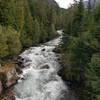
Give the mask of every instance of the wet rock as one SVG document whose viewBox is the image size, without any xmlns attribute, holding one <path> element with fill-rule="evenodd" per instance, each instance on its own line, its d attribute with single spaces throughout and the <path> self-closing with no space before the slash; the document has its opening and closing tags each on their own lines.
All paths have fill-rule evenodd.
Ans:
<svg viewBox="0 0 100 100">
<path fill-rule="evenodd" d="M 18 67 L 23 68 L 25 68 L 24 64 L 25 60 L 24 58 L 18 57 L 16 65 L 17 63 Z"/>
<path fill-rule="evenodd" d="M 0 66 L 1 68 L 1 63 Z"/>
<path fill-rule="evenodd" d="M 60 51 L 62 50 L 58 47 L 56 47 L 53 51 L 53 52 L 58 53 L 62 52 Z"/>
<path fill-rule="evenodd" d="M 41 66 L 40 69 L 49 69 L 49 65 L 46 64 L 46 65 Z"/>
<path fill-rule="evenodd" d="M 22 63 L 18 63 L 18 66 L 21 68 L 25 68 L 24 64 Z"/>
<path fill-rule="evenodd" d="M 16 70 L 18 74 L 22 74 L 23 73 L 21 68 L 20 67 L 16 67 Z"/>
<path fill-rule="evenodd" d="M 17 62 L 23 63 L 24 60 L 25 59 L 20 56 L 17 57 Z"/>
<path fill-rule="evenodd" d="M 25 77 L 21 77 L 21 80 L 25 80 Z"/>
<path fill-rule="evenodd" d="M 20 67 L 22 69 L 30 65 L 31 60 L 27 58 L 25 58 L 24 61 L 18 61 L 17 63 L 19 68 Z"/>
<path fill-rule="evenodd" d="M 59 57 L 56 59 L 59 61 L 61 61 L 61 58 Z"/>
<path fill-rule="evenodd" d="M 28 58 L 23 59 L 26 60 L 23 62 L 30 62 L 32 61 Z"/>
<path fill-rule="evenodd" d="M 40 51 L 45 51 L 47 49 L 44 48 Z"/>
<path fill-rule="evenodd" d="M 5 94 L 0 95 L 0 100 L 16 100 L 14 92 L 10 89 L 6 91 Z"/>
<path fill-rule="evenodd" d="M 2 82 L 0 80 L 0 95 L 2 93 L 3 89 Z"/>
<path fill-rule="evenodd" d="M 18 66 L 21 68 L 24 68 L 25 67 L 23 63 L 24 63 L 24 58 L 23 58 L 20 56 L 18 56 L 16 61 Z"/>
<path fill-rule="evenodd" d="M 4 66 L 0 68 L 0 80 L 3 87 L 4 88 L 8 88 L 17 83 L 18 77 L 18 75 L 16 69 L 16 64 L 14 63 L 11 63 L 7 64 Z M 2 88 L 1 90 L 3 91 Z"/>
<path fill-rule="evenodd" d="M 8 83 L 7 81 L 6 85 L 8 88 L 13 85 L 16 84 L 19 78 L 20 77 L 12 77 L 12 79 L 8 80 Z"/>
<path fill-rule="evenodd" d="M 31 64 L 32 63 L 28 63 L 24 64 L 25 67 L 29 67 Z"/>
<path fill-rule="evenodd" d="M 39 55 L 37 52 L 35 55 Z"/>
</svg>

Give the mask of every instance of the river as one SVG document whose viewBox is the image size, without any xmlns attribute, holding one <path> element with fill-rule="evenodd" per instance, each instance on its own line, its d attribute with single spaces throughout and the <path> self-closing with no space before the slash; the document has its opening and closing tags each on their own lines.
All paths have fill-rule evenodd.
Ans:
<svg viewBox="0 0 100 100">
<path fill-rule="evenodd" d="M 19 80 L 18 84 L 14 87 L 14 89 L 16 96 L 16 100 L 71 100 L 69 99 L 65 99 L 65 93 L 66 95 L 68 91 L 68 90 L 66 85 L 64 83 L 60 76 L 57 75 L 58 70 L 59 72 L 60 66 L 60 65 L 57 60 L 58 57 L 57 57 L 56 53 L 53 52 L 53 50 L 61 41 L 61 36 L 44 44 L 36 47 L 31 47 L 27 50 L 23 52 L 20 56 L 23 58 L 24 58 L 24 66 L 26 66 L 23 70 L 23 74 L 20 76 L 23 77 L 23 80 Z M 61 34 L 61 31 L 58 31 L 59 34 Z M 66 97 L 66 98 L 70 98 L 68 97 Z"/>
</svg>

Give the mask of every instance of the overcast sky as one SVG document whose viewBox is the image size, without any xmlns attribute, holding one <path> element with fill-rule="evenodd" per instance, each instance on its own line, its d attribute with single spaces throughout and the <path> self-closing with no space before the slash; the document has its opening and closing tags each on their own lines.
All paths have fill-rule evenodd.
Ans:
<svg viewBox="0 0 100 100">
<path fill-rule="evenodd" d="M 71 4 L 73 3 L 73 0 L 56 0 L 54 1 L 58 2 L 59 6 L 63 8 L 68 8 L 70 5 Z M 78 0 L 78 1 L 79 1 L 80 0 Z"/>
</svg>

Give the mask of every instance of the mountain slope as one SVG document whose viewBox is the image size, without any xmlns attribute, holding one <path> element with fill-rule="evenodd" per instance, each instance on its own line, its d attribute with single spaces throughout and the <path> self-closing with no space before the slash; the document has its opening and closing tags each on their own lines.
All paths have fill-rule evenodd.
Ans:
<svg viewBox="0 0 100 100">
<path fill-rule="evenodd" d="M 39 44 L 39 43 L 44 42 L 55 37 L 57 35 L 56 33 L 56 29 L 61 25 L 61 21 L 60 20 L 61 14 L 60 9 L 56 2 L 53 0 L 17 0 L 0 0 L 0 26 L 1 24 L 0 31 L 0 59 L 11 56 L 12 58 L 12 56 L 17 54 L 24 48 Z M 15 39 L 14 38 L 18 39 L 16 40 L 14 45 L 11 45 Z M 16 47 L 20 49 L 17 51 Z M 17 36 L 18 38 L 15 37 Z M 10 37 L 11 39 L 8 38 Z M 4 45 L 6 46 L 3 46 Z"/>
</svg>

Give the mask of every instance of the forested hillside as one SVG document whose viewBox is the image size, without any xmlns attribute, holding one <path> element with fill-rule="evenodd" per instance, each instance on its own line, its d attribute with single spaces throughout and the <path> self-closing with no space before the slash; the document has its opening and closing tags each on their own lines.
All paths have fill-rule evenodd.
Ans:
<svg viewBox="0 0 100 100">
<path fill-rule="evenodd" d="M 56 29 L 60 28 L 62 23 L 60 20 L 62 16 L 61 17 L 60 9 L 57 4 L 54 0 L 0 0 L 0 60 L 2 60 L 4 58 L 8 58 L 13 56 L 19 54 L 20 51 L 24 48 L 39 44 L 39 43 L 47 41 L 50 39 L 51 39 L 57 35 L 56 33 Z"/>
<path fill-rule="evenodd" d="M 41 58 L 41 55 L 39 57 L 37 51 L 36 54 L 30 51 L 33 51 L 31 50 L 30 49 L 28 53 L 34 58 L 28 57 L 32 59 L 27 66 L 24 66 L 22 62 L 26 63 L 23 61 L 15 61 L 13 65 L 8 63 L 6 67 L 2 67 L 0 72 L 0 92 L 7 89 L 5 87 L 7 80 L 6 78 L 10 75 L 6 75 L 6 77 L 4 73 L 9 73 L 9 68 L 11 68 L 10 72 L 12 73 L 12 70 L 11 65 L 16 69 L 13 74 L 17 72 L 21 74 L 23 69 L 21 68 L 26 67 L 31 65 L 30 62 L 34 65 L 33 62 L 36 62 L 35 70 L 38 71 L 39 67 L 40 67 L 42 71 L 45 70 L 41 75 L 40 73 L 39 80 L 42 75 L 44 75 L 43 77 L 43 81 L 41 77 L 41 80 L 45 86 L 44 81 L 49 82 L 44 78 L 46 74 L 44 72 L 50 70 L 50 76 L 48 77 L 50 81 L 55 82 L 53 83 L 58 82 L 58 79 L 55 79 L 55 77 L 59 77 L 56 72 L 61 68 L 54 70 L 54 74 L 50 69 L 55 67 L 53 66 L 49 66 L 53 59 L 52 57 L 56 58 L 57 57 L 51 55 L 52 53 L 55 54 L 54 51 L 58 50 L 57 52 L 61 53 L 61 54 L 56 62 L 59 60 L 60 63 L 62 68 L 58 73 L 62 78 L 72 92 L 78 100 L 100 100 L 100 7 L 99 0 L 89 0 L 85 1 L 83 0 L 79 0 L 79 2 L 76 1 L 78 0 L 74 0 L 74 4 L 72 5 L 67 9 L 63 9 L 59 8 L 58 4 L 53 0 L 0 0 L 0 64 L 5 65 L 5 61 L 12 59 L 21 53 L 21 51 L 22 51 L 29 47 L 33 46 L 37 46 L 38 44 L 46 42 L 58 36 L 56 30 L 61 29 L 63 30 L 61 45 L 53 51 L 48 49 L 47 48 L 46 44 L 39 52 L 44 57 L 48 57 L 44 60 L 44 62 L 37 60 L 37 58 Z M 50 59 L 51 62 L 49 64 L 49 60 L 46 64 L 45 63 L 48 59 L 50 55 L 52 56 Z M 63 99 L 66 99 L 68 94 L 64 93 L 65 98 Z M 20 58 L 16 60 L 22 60 L 25 58 L 18 57 Z M 43 65 L 38 66 L 41 62 L 45 65 L 41 66 Z M 56 75 L 53 80 L 52 74 Z M 52 41 L 52 44 L 55 44 L 56 41 Z M 35 58 L 33 57 L 33 53 L 37 57 Z M 58 68 L 58 64 L 55 63 L 55 65 Z M 60 84 L 62 82 L 63 84 L 62 80 L 60 80 Z M 44 87 L 40 86 L 39 84 L 40 87 L 44 89 Z M 26 56 L 29 56 L 28 55 L 26 52 Z M 27 61 L 27 57 L 26 58 L 27 63 L 29 59 Z M 51 83 L 49 87 L 51 88 Z M 32 82 L 32 86 L 34 87 L 33 84 Z M 16 64 L 17 62 L 17 66 L 16 68 Z M 52 91 L 51 89 L 51 93 L 52 95 Z M 55 84 L 54 89 L 56 86 Z M 47 97 L 49 97 L 48 94 Z M 48 52 L 51 51 L 53 52 Z M 47 55 L 49 56 L 44 56 Z M 31 74 L 34 75 L 36 74 Z M 32 92 L 33 94 L 33 89 Z"/>
<path fill-rule="evenodd" d="M 64 29 L 63 39 L 63 43 L 61 47 L 62 57 L 61 59 L 62 61 L 63 68 L 60 74 L 61 74 L 63 78 L 68 84 L 75 92 L 79 98 L 79 100 L 100 100 L 100 7 L 99 3 L 96 7 L 91 6 L 91 0 L 88 1 L 88 9 L 85 9 L 84 7 L 83 0 L 80 0 L 80 2 L 75 2 L 75 4 L 70 7 L 66 12 L 66 22 Z"/>
</svg>

